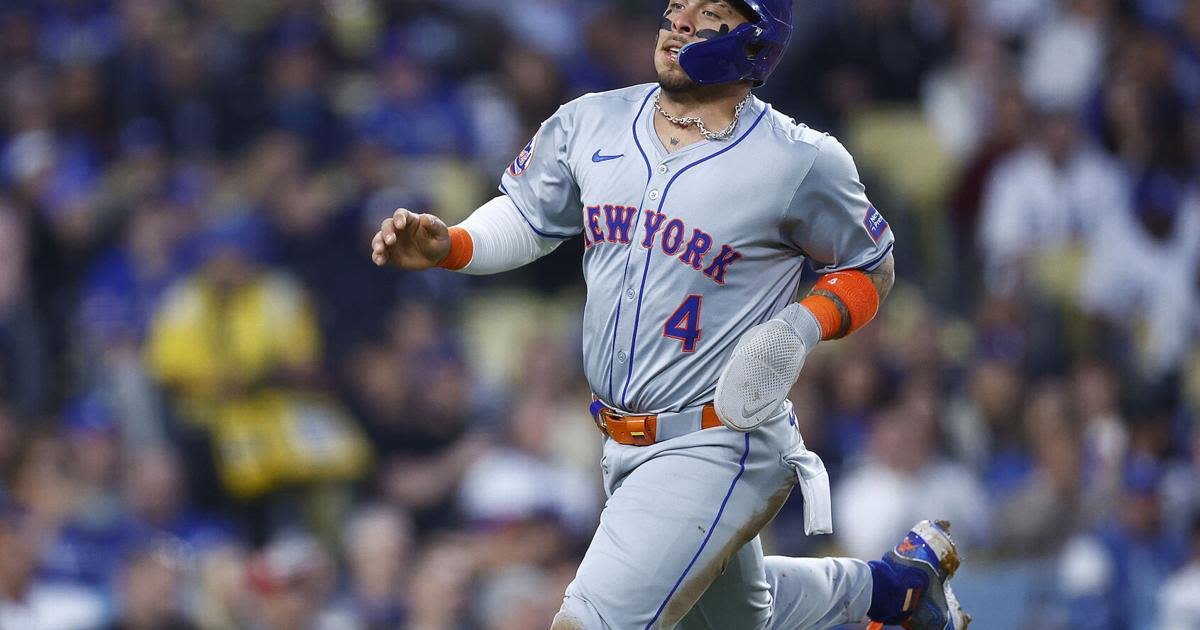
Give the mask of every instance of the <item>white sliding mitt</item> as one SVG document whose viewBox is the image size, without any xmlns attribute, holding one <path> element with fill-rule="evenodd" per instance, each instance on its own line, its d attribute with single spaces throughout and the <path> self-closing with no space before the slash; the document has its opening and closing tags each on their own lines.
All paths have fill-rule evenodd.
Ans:
<svg viewBox="0 0 1200 630">
<path fill-rule="evenodd" d="M 717 383 L 714 405 L 719 419 L 728 428 L 742 432 L 751 431 L 776 414 L 799 375 L 807 355 L 821 338 L 821 328 L 814 315 L 802 305 L 794 302 L 765 323 L 752 327 L 742 335 Z"/>
</svg>

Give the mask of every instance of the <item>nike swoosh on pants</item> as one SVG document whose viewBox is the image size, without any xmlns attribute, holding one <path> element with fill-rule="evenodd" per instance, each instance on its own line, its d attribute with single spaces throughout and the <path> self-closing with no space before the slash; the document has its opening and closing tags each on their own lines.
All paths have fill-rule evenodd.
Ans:
<svg viewBox="0 0 1200 630">
<path fill-rule="evenodd" d="M 744 405 L 742 411 L 745 416 L 752 416 L 758 413 L 764 409 L 771 404 L 771 401 L 767 401 L 752 409 L 749 405 Z"/>
</svg>

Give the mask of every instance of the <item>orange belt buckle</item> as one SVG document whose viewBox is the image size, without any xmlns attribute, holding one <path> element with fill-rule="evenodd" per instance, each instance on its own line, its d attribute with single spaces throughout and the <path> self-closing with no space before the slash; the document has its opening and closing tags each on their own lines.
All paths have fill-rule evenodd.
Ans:
<svg viewBox="0 0 1200 630">
<path fill-rule="evenodd" d="M 628 435 L 630 444 L 635 445 L 642 446 L 654 444 L 656 439 L 656 425 L 654 416 L 640 416 L 633 418 L 628 418 L 624 422 Z"/>
<path fill-rule="evenodd" d="M 609 437 L 621 444 L 628 445 L 644 446 L 654 444 L 656 439 L 656 429 L 655 416 L 620 416 L 611 410 L 605 409 L 599 414 L 603 421 L 603 427 Z"/>
</svg>

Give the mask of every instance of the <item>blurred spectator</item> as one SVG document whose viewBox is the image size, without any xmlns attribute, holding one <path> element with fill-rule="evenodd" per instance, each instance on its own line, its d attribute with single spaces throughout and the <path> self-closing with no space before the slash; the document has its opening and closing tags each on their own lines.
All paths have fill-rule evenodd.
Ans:
<svg viewBox="0 0 1200 630">
<path fill-rule="evenodd" d="M 278 252 L 278 262 L 297 277 L 311 294 L 324 346 L 327 365 L 342 366 L 354 345 L 380 327 L 385 313 L 397 297 L 395 278 L 372 266 L 364 266 L 357 258 L 363 237 L 359 219 L 368 212 L 345 200 L 336 177 L 307 169 L 295 153 L 297 137 L 280 135 L 277 142 L 267 141 L 273 148 L 263 150 L 290 154 L 283 160 L 293 163 L 278 167 L 278 176 L 263 190 L 262 209 L 271 221 L 272 239 Z M 387 159 L 375 155 L 381 164 L 373 168 L 389 164 Z M 370 147 L 361 146 L 359 150 L 370 151 Z M 374 221 L 373 229 L 378 229 L 378 221 Z"/>
<path fill-rule="evenodd" d="M 962 29 L 954 55 L 947 59 L 945 65 L 931 72 L 922 86 L 922 103 L 927 118 L 937 131 L 944 147 L 956 158 L 964 160 L 979 152 L 982 143 L 989 139 L 985 134 L 1001 135 L 1011 130 L 1006 128 L 1000 107 L 1004 105 L 1001 90 L 1006 84 L 1006 54 L 998 34 L 977 26 Z"/>
<path fill-rule="evenodd" d="M 981 340 L 983 346 L 971 365 L 963 389 L 949 405 L 946 429 L 950 449 L 959 459 L 982 475 L 984 481 L 993 492 L 1011 489 L 1010 483 L 1023 473 L 1024 454 L 1021 448 L 1019 423 L 1014 420 L 1020 416 L 1020 403 L 1027 384 L 1020 371 L 1015 353 L 1020 353 L 1025 339 L 1008 337 L 1011 331 L 998 327 L 993 341 Z M 998 308 L 990 313 L 997 315 Z"/>
<path fill-rule="evenodd" d="M 1163 505 L 1164 517 L 1170 531 L 1179 533 L 1181 537 L 1187 533 L 1195 515 L 1200 515 L 1200 431 L 1193 430 L 1187 442 L 1180 447 L 1178 457 L 1169 463 L 1164 473 L 1163 488 Z"/>
<path fill-rule="evenodd" d="M 118 484 L 118 468 L 122 458 L 116 420 L 104 402 L 96 397 L 86 397 L 72 402 L 63 413 L 66 427 L 66 465 L 71 481 L 69 512 L 57 530 L 45 530 L 49 536 L 40 567 L 41 575 L 61 581 L 76 583 L 106 594 L 111 594 L 115 588 L 121 562 L 137 545 L 143 534 L 121 500 Z"/>
<path fill-rule="evenodd" d="M 1093 491 L 1103 499 L 1097 505 L 1117 506 L 1115 500 L 1120 492 L 1122 477 L 1130 442 L 1128 423 L 1123 416 L 1119 407 L 1120 399 L 1120 382 L 1113 370 L 1104 363 L 1093 361 L 1080 361 L 1073 370 L 1071 381 L 1072 404 L 1082 423 L 1083 470 Z"/>
<path fill-rule="evenodd" d="M 547 54 L 559 59 L 567 57 L 576 46 L 580 38 L 580 29 L 587 21 L 588 4 L 577 0 L 534 0 L 517 6 L 499 5 L 504 7 L 499 14 L 509 32 L 526 34 L 529 43 Z"/>
<path fill-rule="evenodd" d="M 147 447 L 126 455 L 124 468 L 123 489 L 124 501 L 132 516 L 145 531 L 174 538 L 198 550 L 236 538 L 239 532 L 225 519 L 196 509 L 189 497 L 180 459 L 176 453 L 164 447 Z"/>
<path fill-rule="evenodd" d="M 120 218 L 137 213 L 140 206 L 145 205 L 152 209 L 170 209 L 172 202 L 181 203 L 185 197 L 172 188 L 172 179 L 177 176 L 161 123 L 153 118 L 144 117 L 128 120 L 116 133 L 111 161 L 102 183 L 101 196 L 103 205 Z M 125 243 L 118 243 L 116 249 L 124 247 L 144 254 L 153 247 L 143 240 L 146 229 L 137 230 L 127 223 L 123 230 L 132 234 L 123 234 Z M 172 224 L 177 237 L 192 221 L 178 220 Z M 152 271 L 158 271 L 159 265 L 155 265 Z"/>
<path fill-rule="evenodd" d="M 29 533 L 38 535 L 37 544 L 39 552 L 58 531 L 60 526 L 67 521 L 75 507 L 73 502 L 76 495 L 76 482 L 64 441 L 50 432 L 26 432 L 9 470 L 9 487 L 13 502 L 26 511 L 25 517 L 31 525 Z"/>
<path fill-rule="evenodd" d="M 1101 224 L 1128 214 L 1128 190 L 1123 172 L 1114 161 L 1094 148 L 1086 138 L 1081 138 L 1077 118 L 1070 109 L 1042 109 L 1035 125 L 1035 139 L 997 166 L 987 186 L 981 211 L 978 238 L 983 258 L 985 286 L 990 293 L 1010 296 L 1018 290 L 1042 288 L 1040 274 L 1054 271 L 1049 260 L 1087 245 Z"/>
<path fill-rule="evenodd" d="M 45 411 L 51 391 L 49 357 L 47 352 L 44 327 L 33 299 L 33 287 L 29 286 L 29 238 L 25 223 L 0 194 L 0 398 L 9 401 L 17 412 L 30 415 Z"/>
<path fill-rule="evenodd" d="M 286 534 L 270 542 L 263 551 L 251 559 L 249 566 L 249 581 L 256 598 L 257 626 L 269 630 L 288 630 L 298 628 L 309 628 L 313 630 L 337 630 L 354 627 L 353 620 L 331 609 L 330 602 L 335 577 L 332 560 L 313 538 L 300 534 Z"/>
<path fill-rule="evenodd" d="M 876 418 L 870 440 L 870 455 L 861 466 L 849 471 L 834 489 L 835 537 L 849 555 L 870 560 L 891 546 L 898 537 L 902 537 L 917 516 L 935 514 L 953 522 L 956 541 L 969 549 L 983 541 L 991 521 L 983 489 L 968 469 L 938 455 L 936 450 L 938 418 L 936 398 L 929 392 L 913 389 L 903 393 L 899 402 Z M 859 517 L 869 512 L 871 518 Z"/>
<path fill-rule="evenodd" d="M 978 225 L 986 191 L 994 170 L 1013 151 L 1021 146 L 1029 132 L 1027 105 L 1018 88 L 1009 80 L 993 90 L 989 103 L 991 110 L 975 143 L 974 151 L 967 156 L 950 197 L 950 219 L 956 243 L 956 252 L 969 264 L 968 271 L 973 272 L 979 263 L 977 244 Z M 962 281 L 974 280 L 974 273 L 962 273 Z M 930 98 L 940 98 L 935 92 Z M 929 107 L 938 107 L 936 102 Z"/>
<path fill-rule="evenodd" d="M 1158 617 L 1160 630 L 1200 630 L 1200 515 L 1193 522 L 1190 534 L 1190 545 L 1191 551 L 1186 564 L 1173 574 L 1163 586 L 1159 598 L 1159 609 Z"/>
<path fill-rule="evenodd" d="M 211 440 L 221 488 L 198 486 L 193 497 L 227 494 L 240 500 L 257 499 L 286 485 L 354 479 L 364 470 L 369 454 L 361 436 L 335 403 L 309 393 L 319 382 L 319 334 L 312 315 L 310 298 L 287 274 L 261 266 L 266 244 L 262 226 L 250 217 L 230 219 L 209 229 L 203 245 L 206 255 L 202 269 L 171 288 L 155 318 L 147 346 L 147 357 L 156 377 L 176 398 L 182 437 L 198 448 L 185 448 L 194 480 L 210 469 L 206 445 Z M 247 515 L 253 535 L 261 539 L 278 516 L 270 514 L 270 498 L 254 505 Z M 326 514 L 310 525 L 325 533 L 341 516 Z M 321 512 L 340 509 L 326 502 Z"/>
<path fill-rule="evenodd" d="M 1095 131 L 1108 149 L 1123 160 L 1135 174 L 1151 168 L 1165 168 L 1172 172 L 1187 168 L 1187 128 L 1184 100 L 1173 81 L 1171 44 L 1165 32 L 1153 28 L 1137 28 L 1118 38 L 1107 80 L 1095 96 L 1093 122 L 1099 128 Z"/>
<path fill-rule="evenodd" d="M 262 225 L 251 217 L 230 219 L 213 227 L 203 236 L 204 264 L 198 272 L 181 280 L 170 289 L 153 319 L 147 344 L 147 357 L 156 377 L 171 393 L 179 395 L 178 413 L 187 421 L 204 427 L 214 424 L 223 405 L 270 383 L 309 382 L 315 375 L 319 339 L 305 293 L 288 276 L 262 266 L 266 243 Z"/>
<path fill-rule="evenodd" d="M 473 149 L 472 132 L 469 115 L 464 104 L 452 86 L 440 85 L 434 73 L 421 60 L 402 50 L 392 50 L 384 54 L 379 62 L 380 90 L 360 124 L 360 134 L 383 146 L 394 153 L 419 156 L 451 155 L 468 156 Z"/>
<path fill-rule="evenodd" d="M 565 80 L 553 63 L 552 59 L 529 48 L 513 45 L 504 58 L 503 70 L 507 88 L 511 92 L 522 127 L 522 137 L 532 137 L 540 123 L 550 117 L 565 100 Z"/>
<path fill-rule="evenodd" d="M 1146 173 L 1134 192 L 1134 214 L 1120 216 L 1104 224 L 1099 237 L 1091 244 L 1081 291 L 1082 305 L 1091 313 L 1116 324 L 1124 331 L 1146 330 L 1136 347 L 1139 372 L 1148 378 L 1159 378 L 1180 369 L 1188 358 L 1188 351 L 1200 334 L 1194 324 L 1200 297 L 1200 194 L 1180 178 L 1162 170 L 1154 170 Z M 1110 291 L 1113 286 L 1127 287 L 1119 292 Z"/>
<path fill-rule="evenodd" d="M 131 2 L 122 4 L 127 13 L 120 52 L 113 56 L 111 77 L 114 103 L 118 113 L 124 120 L 145 117 L 158 121 L 165 132 L 168 147 L 184 156 L 201 157 L 218 150 L 237 147 L 245 130 L 241 126 L 251 114 L 247 109 L 255 102 L 235 90 L 242 86 L 219 83 L 206 62 L 204 32 L 199 29 L 186 29 L 183 24 L 169 19 L 166 6 L 153 3 Z"/>
<path fill-rule="evenodd" d="M 354 382 L 358 411 L 363 418 L 379 457 L 377 484 L 382 496 L 411 512 L 420 530 L 443 525 L 452 519 L 454 494 L 467 468 L 485 451 L 485 441 L 471 428 L 472 412 L 468 376 L 453 341 L 447 336 L 432 305 L 415 302 L 398 307 L 389 316 L 391 327 L 385 342 L 378 347 L 362 346 L 354 358 Z"/>
<path fill-rule="evenodd" d="M 412 526 L 403 512 L 386 505 L 376 504 L 364 507 L 354 514 L 348 522 L 344 539 L 348 576 L 348 584 L 339 607 L 353 617 L 364 630 L 379 630 L 403 626 L 409 605 L 406 599 L 410 587 L 413 535 Z"/>
<path fill-rule="evenodd" d="M 193 586 L 192 599 L 188 606 L 198 626 L 206 630 L 252 627 L 257 608 L 248 581 L 247 569 L 248 553 L 236 543 L 226 543 L 199 550 L 197 583 Z"/>
<path fill-rule="evenodd" d="M 533 347 L 528 354 L 522 381 L 504 428 L 505 433 L 473 461 L 464 474 L 459 491 L 461 509 L 468 523 L 505 530 L 499 537 L 510 541 L 507 550 L 519 556 L 518 549 L 522 541 L 539 542 L 545 548 L 529 552 L 549 560 L 555 556 L 555 528 L 583 540 L 589 539 L 598 519 L 601 496 L 589 470 L 557 460 L 553 441 L 559 425 L 567 418 L 577 419 L 589 433 L 583 435 L 575 434 L 576 439 L 589 439 L 591 430 L 583 417 L 566 416 L 553 406 L 558 392 L 565 388 L 568 376 L 575 373 L 559 364 L 567 355 L 546 344 Z M 525 535 L 524 530 L 546 531 L 544 536 Z"/>
<path fill-rule="evenodd" d="M 112 355 L 137 349 L 145 339 L 154 310 L 167 287 L 179 277 L 182 261 L 177 252 L 182 232 L 182 211 L 160 197 L 145 201 L 133 210 L 126 228 L 124 242 L 108 250 L 98 258 L 83 290 L 79 320 L 88 349 L 107 365 L 112 365 Z"/>
<path fill-rule="evenodd" d="M 151 542 L 132 554 L 125 563 L 119 588 L 120 606 L 117 619 L 108 630 L 191 630 L 197 627 L 186 618 L 180 604 L 177 590 L 179 585 L 184 560 L 180 547 L 171 541 L 156 540 Z"/>
<path fill-rule="evenodd" d="M 1087 522 L 1081 478 L 1081 448 L 1074 420 L 1069 413 L 1068 399 L 1062 383 L 1049 382 L 1039 386 L 1029 399 L 1023 418 L 1025 441 L 1032 453 L 1032 469 L 1025 481 L 998 504 L 995 516 L 995 553 L 1001 557 L 1041 556 L 1056 553 L 1071 534 Z"/>
<path fill-rule="evenodd" d="M 0 627 L 4 630 L 55 630 L 65 628 L 92 629 L 101 627 L 107 615 L 104 602 L 98 594 L 78 586 L 42 580 L 35 577 L 40 542 L 36 523 L 11 502 L 1 502 L 0 507 Z"/>
<path fill-rule="evenodd" d="M 855 112 L 874 102 L 915 101 L 923 78 L 945 55 L 948 49 L 947 33 L 939 32 L 933 22 L 925 20 L 910 3 L 899 0 L 854 0 L 835 3 L 831 20 L 805 48 L 808 67 L 813 70 L 805 80 L 819 88 L 811 95 L 823 101 L 823 120 L 809 121 L 826 128 L 845 114 Z"/>
<path fill-rule="evenodd" d="M 414 566 L 409 599 L 412 605 L 407 628 L 414 630 L 454 630 L 459 624 L 470 604 L 471 593 L 470 586 L 476 570 L 476 562 L 471 549 L 464 540 L 452 538 L 431 540 L 418 557 Z"/>
<path fill-rule="evenodd" d="M 846 353 L 833 363 L 829 375 L 829 396 L 825 403 L 829 407 L 827 421 L 831 448 L 821 456 L 830 458 L 830 463 L 835 466 L 857 463 L 867 448 L 872 419 L 871 415 L 885 394 L 882 390 L 884 385 L 879 364 L 858 353 Z"/>
<path fill-rule="evenodd" d="M 1157 628 L 1158 594 L 1164 581 L 1186 556 L 1178 541 L 1169 536 L 1162 526 L 1160 495 L 1161 471 L 1153 460 L 1142 458 L 1131 462 L 1125 469 L 1123 493 L 1118 505 L 1118 515 L 1091 534 L 1076 539 L 1065 548 L 1060 565 L 1060 581 L 1068 606 L 1070 624 L 1101 628 L 1140 630 Z"/>
<path fill-rule="evenodd" d="M 266 89 L 268 93 L 267 116 L 269 126 L 287 130 L 305 138 L 316 156 L 323 160 L 335 159 L 346 142 L 346 134 L 327 101 L 321 86 L 326 84 L 324 61 L 312 41 L 283 42 L 271 52 L 267 66 L 269 79 Z"/>
<path fill-rule="evenodd" d="M 1106 41 L 1106 31 L 1113 3 L 1108 0 L 1063 0 L 1060 4 L 1061 14 L 1054 19 L 1041 22 L 1030 37 L 1024 60 L 1024 90 L 1035 107 L 1059 110 L 1074 110 L 1081 106 L 1101 81 Z"/>
<path fill-rule="evenodd" d="M 481 627 L 487 630 L 523 630 L 532 628 L 549 627 L 561 603 L 560 592 L 556 593 L 549 575 L 543 570 L 525 566 L 518 566 L 498 572 L 486 579 L 480 590 L 476 605 L 477 611 L 476 616 L 482 623 Z"/>
<path fill-rule="evenodd" d="M 123 436 L 133 445 L 160 443 L 165 439 L 161 404 L 140 354 L 153 314 L 168 286 L 180 276 L 183 261 L 177 250 L 183 233 L 184 213 L 162 198 L 152 198 L 138 204 L 129 218 L 123 242 L 104 251 L 91 269 L 82 291 L 78 311 L 74 318 L 81 348 L 94 359 L 82 367 L 84 381 L 107 395 L 114 411 L 121 419 Z"/>
</svg>

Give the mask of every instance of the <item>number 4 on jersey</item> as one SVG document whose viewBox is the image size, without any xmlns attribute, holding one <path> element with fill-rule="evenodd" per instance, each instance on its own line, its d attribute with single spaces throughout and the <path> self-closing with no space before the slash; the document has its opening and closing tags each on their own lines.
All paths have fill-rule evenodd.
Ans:
<svg viewBox="0 0 1200 630">
<path fill-rule="evenodd" d="M 701 336 L 701 330 L 699 323 L 702 295 L 692 295 L 688 296 L 670 317 L 665 322 L 663 336 L 683 341 L 682 352 L 689 353 L 695 351 L 697 343 Z"/>
</svg>

